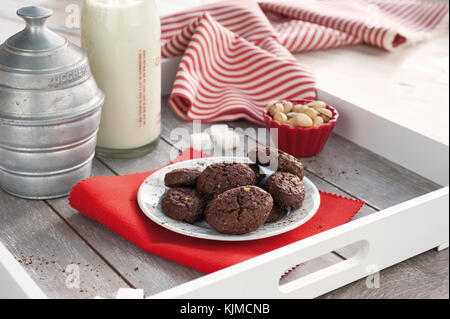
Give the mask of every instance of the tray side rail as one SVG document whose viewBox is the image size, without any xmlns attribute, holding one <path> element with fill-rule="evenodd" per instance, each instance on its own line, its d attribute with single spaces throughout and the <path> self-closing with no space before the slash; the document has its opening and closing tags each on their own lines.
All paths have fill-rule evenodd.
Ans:
<svg viewBox="0 0 450 319">
<path fill-rule="evenodd" d="M 336 126 L 335 133 L 359 145 L 432 181 L 440 185 L 445 186 L 449 186 L 449 146 L 401 125 L 342 99 L 328 92 L 318 89 L 318 99 L 323 100 L 332 105 L 336 105 L 340 114 L 340 120 Z"/>
</svg>

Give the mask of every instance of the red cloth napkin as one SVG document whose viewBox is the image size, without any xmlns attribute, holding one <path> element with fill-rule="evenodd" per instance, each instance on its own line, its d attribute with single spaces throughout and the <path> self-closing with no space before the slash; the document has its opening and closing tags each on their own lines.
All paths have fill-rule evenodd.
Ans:
<svg viewBox="0 0 450 319">
<path fill-rule="evenodd" d="M 147 172 L 130 175 L 107 177 L 94 177 L 80 182 L 73 190 L 69 198 L 70 205 L 83 214 L 101 223 L 114 232 L 146 251 L 205 273 L 210 273 L 300 240 L 348 222 L 359 210 L 364 204 L 363 202 L 327 193 L 321 191 L 321 205 L 315 216 L 306 223 L 298 228 L 283 234 L 273 237 L 254 241 L 234 242 L 222 242 L 194 238 L 175 233 L 160 226 L 153 222 L 142 213 L 137 202 L 137 193 L 141 183 L 153 172 Z M 181 154 L 174 162 L 209 156 L 189 148 Z"/>
<path fill-rule="evenodd" d="M 169 104 L 175 113 L 184 120 L 202 120 L 210 122 L 230 121 L 243 118 L 258 124 L 263 124 L 262 112 L 265 105 L 272 100 L 314 98 L 316 93 L 316 82 L 313 75 L 292 56 L 290 52 L 297 52 L 333 48 L 360 43 L 364 43 L 391 51 L 403 45 L 424 40 L 443 30 L 448 32 L 448 4 L 408 0 L 387 1 L 383 0 L 310 0 L 270 1 L 230 0 L 207 5 L 162 18 L 162 55 L 166 58 L 182 56 Z"/>
</svg>

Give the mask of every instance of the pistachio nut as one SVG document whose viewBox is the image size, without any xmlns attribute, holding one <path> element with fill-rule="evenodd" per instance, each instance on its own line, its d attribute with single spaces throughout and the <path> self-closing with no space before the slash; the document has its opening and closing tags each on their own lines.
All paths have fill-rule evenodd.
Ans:
<svg viewBox="0 0 450 319">
<path fill-rule="evenodd" d="M 287 101 L 283 101 L 284 113 L 288 113 L 291 112 L 292 108 L 293 108 L 293 104 L 291 102 Z"/>
<path fill-rule="evenodd" d="M 313 119 L 319 114 L 318 111 L 317 111 L 312 108 L 307 108 L 303 110 L 300 112 L 307 115 L 312 119 Z"/>
<path fill-rule="evenodd" d="M 307 108 L 307 106 L 299 104 L 297 104 L 293 106 L 292 111 L 293 112 L 299 113 L 303 110 Z"/>
<path fill-rule="evenodd" d="M 316 116 L 313 120 L 313 126 L 317 127 L 325 123 L 324 122 L 324 121 L 322 117 L 320 116 Z"/>
<path fill-rule="evenodd" d="M 273 117 L 274 120 L 279 122 L 279 123 L 283 124 L 288 120 L 287 115 L 282 112 L 277 112 Z"/>
<path fill-rule="evenodd" d="M 308 103 L 307 102 L 306 106 L 313 108 L 317 110 L 319 108 L 326 108 L 327 104 L 321 101 L 312 101 Z"/>
<path fill-rule="evenodd" d="M 289 120 L 289 124 L 290 124 L 297 127 L 302 127 L 306 128 L 307 127 L 311 127 L 313 124 L 313 122 L 311 118 L 305 114 L 303 113 L 301 113 L 297 116 L 293 117 Z"/>
</svg>

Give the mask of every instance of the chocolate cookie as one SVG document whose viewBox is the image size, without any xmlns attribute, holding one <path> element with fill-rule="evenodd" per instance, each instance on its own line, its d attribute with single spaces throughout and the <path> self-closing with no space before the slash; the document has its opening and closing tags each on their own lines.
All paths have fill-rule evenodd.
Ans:
<svg viewBox="0 0 450 319">
<path fill-rule="evenodd" d="M 298 176 L 302 180 L 304 176 L 304 170 L 302 162 L 293 156 L 280 150 L 269 147 L 264 148 L 257 148 L 253 150 L 248 153 L 248 157 L 253 161 L 263 166 L 272 166 L 275 162 L 277 171 L 289 172 Z M 267 156 L 262 156 L 265 154 Z"/>
<path fill-rule="evenodd" d="M 176 169 L 172 171 L 167 173 L 164 178 L 164 182 L 167 187 L 191 186 L 195 186 L 198 178 L 203 170 L 199 168 L 182 168 L 180 169 Z"/>
<path fill-rule="evenodd" d="M 301 207 L 303 203 L 305 196 L 305 191 L 301 179 L 297 176 L 288 172 L 276 172 L 267 179 L 265 186 L 265 189 L 271 194 L 276 204 L 281 207 L 291 209 L 297 209 Z"/>
<path fill-rule="evenodd" d="M 205 212 L 205 219 L 213 228 L 222 233 L 231 234 L 243 234 L 248 233 L 257 229 L 265 222 L 273 207 L 273 200 L 270 194 L 258 187 L 254 186 L 243 186 L 226 191 L 219 195 L 207 205 Z"/>
<path fill-rule="evenodd" d="M 271 223 L 275 222 L 279 220 L 286 215 L 287 212 L 286 209 L 280 207 L 274 204 L 272 209 L 270 213 L 265 222 L 266 223 Z"/>
<path fill-rule="evenodd" d="M 212 197 L 231 189 L 239 186 L 254 185 L 256 184 L 256 177 L 254 172 L 248 165 L 241 163 L 216 163 L 208 166 L 199 177 L 197 181 L 197 190 L 201 193 L 209 197 Z"/>
<path fill-rule="evenodd" d="M 201 218 L 206 204 L 205 198 L 201 197 L 195 189 L 186 187 L 171 188 L 163 197 L 161 201 L 162 209 L 165 214 L 170 217 L 177 220 L 184 221 L 191 223 Z"/>
<path fill-rule="evenodd" d="M 248 164 L 249 167 L 254 171 L 256 178 L 256 184 L 258 184 L 264 179 L 266 175 L 260 173 L 260 168 L 258 164 L 254 163 L 255 164 Z"/>
</svg>

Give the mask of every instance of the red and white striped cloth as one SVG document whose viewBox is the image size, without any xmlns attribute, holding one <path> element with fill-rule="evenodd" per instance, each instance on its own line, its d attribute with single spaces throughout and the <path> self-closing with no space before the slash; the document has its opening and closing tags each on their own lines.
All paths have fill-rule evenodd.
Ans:
<svg viewBox="0 0 450 319">
<path fill-rule="evenodd" d="M 200 120 L 210 122 L 232 121 L 243 118 L 259 124 L 263 123 L 262 113 L 265 105 L 272 100 L 315 98 L 315 77 L 292 56 L 291 52 L 298 52 L 340 47 L 360 43 L 365 43 L 390 51 L 409 43 L 419 42 L 442 30 L 448 30 L 448 6 L 444 4 L 406 0 L 344 0 L 264 1 L 233 0 L 212 4 L 162 18 L 162 54 L 165 59 L 182 56 L 169 103 L 174 112 L 184 120 Z"/>
</svg>

